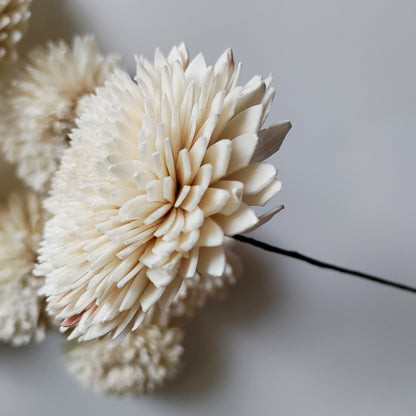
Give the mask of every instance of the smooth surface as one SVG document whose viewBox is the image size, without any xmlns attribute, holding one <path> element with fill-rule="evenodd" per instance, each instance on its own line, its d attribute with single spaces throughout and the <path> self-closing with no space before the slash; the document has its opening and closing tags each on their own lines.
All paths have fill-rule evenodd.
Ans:
<svg viewBox="0 0 416 416">
<path fill-rule="evenodd" d="M 104 50 L 121 52 L 129 69 L 133 70 L 133 53 L 143 53 L 150 57 L 157 45 L 166 52 L 172 44 L 185 40 L 193 56 L 202 50 L 210 63 L 227 47 L 233 46 L 236 59 L 244 62 L 244 80 L 255 74 L 274 74 L 278 96 L 267 124 L 289 118 L 294 126 L 278 154 L 274 157 L 284 188 L 275 200 L 287 208 L 255 234 L 256 238 L 344 266 L 355 268 L 416 286 L 415 163 L 416 58 L 415 53 L 416 29 L 414 22 L 416 7 L 415 1 L 293 1 L 258 0 L 254 2 L 214 0 L 203 2 L 192 1 L 78 0 L 35 0 L 32 26 L 25 41 L 26 47 L 44 39 L 89 32 L 95 33 Z M 100 397 L 83 390 L 67 373 L 59 355 L 61 340 L 57 335 L 49 337 L 45 343 L 16 350 L 0 346 L 0 387 L 1 415 L 9 416 L 33 414 L 69 416 L 89 414 L 106 415 L 258 415 L 414 416 L 416 409 L 416 296 L 320 269 L 250 247 L 238 246 L 246 264 L 244 276 L 225 302 L 204 308 L 191 326 L 186 344 L 185 367 L 179 378 L 162 392 L 145 398 Z M 5 166 L 0 165 L 2 187 L 6 187 Z"/>
</svg>

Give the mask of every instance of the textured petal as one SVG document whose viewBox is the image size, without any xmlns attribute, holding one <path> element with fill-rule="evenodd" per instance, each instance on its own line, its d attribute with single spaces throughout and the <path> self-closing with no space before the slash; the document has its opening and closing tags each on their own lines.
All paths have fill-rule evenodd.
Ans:
<svg viewBox="0 0 416 416">
<path fill-rule="evenodd" d="M 232 236 L 236 234 L 241 233 L 254 226 L 258 223 L 258 219 L 254 212 L 245 204 L 241 204 L 237 211 L 230 215 L 222 215 L 218 214 L 213 217 L 214 221 L 221 227 L 225 235 Z"/>
<path fill-rule="evenodd" d="M 267 129 L 259 131 L 259 138 L 258 143 L 252 158 L 252 162 L 260 162 L 266 159 L 275 153 L 279 150 L 287 134 L 292 127 L 289 121 L 284 122 L 273 125 Z"/>
</svg>

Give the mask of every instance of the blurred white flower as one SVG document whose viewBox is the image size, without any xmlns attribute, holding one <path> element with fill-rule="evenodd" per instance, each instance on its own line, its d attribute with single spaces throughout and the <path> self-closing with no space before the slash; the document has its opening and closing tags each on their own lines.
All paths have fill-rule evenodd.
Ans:
<svg viewBox="0 0 416 416">
<path fill-rule="evenodd" d="M 91 93 L 104 82 L 119 64 L 119 59 L 114 56 L 104 57 L 99 51 L 93 36 L 75 37 L 71 46 L 62 41 L 55 43 L 50 42 L 44 47 L 38 47 L 29 54 L 28 59 L 20 64 L 1 100 L 0 109 L 0 144 L 8 161 L 16 164 L 18 176 L 35 191 L 46 191 L 49 186 L 49 181 L 59 165 L 61 155 L 69 143 L 68 133 L 75 125 L 75 120 L 82 102 L 82 98 Z"/>
<path fill-rule="evenodd" d="M 109 348 L 105 338 L 86 342 L 68 342 L 64 351 L 64 357 L 67 368 L 84 386 L 101 393 L 118 394 L 139 394 L 152 391 L 161 386 L 168 380 L 174 377 L 180 369 L 182 352 L 183 329 L 172 327 L 165 327 L 158 325 L 150 325 L 125 337 L 120 344 L 113 349 Z"/>
<path fill-rule="evenodd" d="M 31 0 L 0 0 L 0 62 L 6 60 L 8 61 L 16 59 L 17 55 L 16 49 L 16 45 L 21 39 L 26 30 L 28 21 L 31 15 L 30 10 Z"/>
<path fill-rule="evenodd" d="M 35 277 L 32 273 L 36 258 L 36 252 L 41 238 L 44 221 L 44 217 L 41 202 L 38 196 L 32 193 L 12 194 L 9 200 L 8 207 L 3 209 L 0 213 L 0 341 L 7 342 L 17 346 L 27 343 L 33 339 L 39 341 L 43 339 L 46 325 L 46 318 L 43 312 L 45 306 L 43 301 L 37 293 L 43 282 L 43 278 Z"/>
<path fill-rule="evenodd" d="M 48 310 L 61 322 L 61 330 L 73 328 L 70 337 L 90 340 L 110 333 L 116 338 L 138 328 L 153 305 L 157 304 L 163 308 L 170 304 L 180 289 L 184 280 L 199 275 L 222 276 L 225 270 L 224 237 L 252 230 L 271 218 L 281 207 L 258 217 L 250 206 L 266 204 L 280 189 L 275 167 L 261 161 L 278 149 L 290 126 L 289 122 L 273 126 L 267 130 L 258 131 L 269 113 L 274 91 L 260 76 L 253 77 L 245 86 L 239 86 L 240 65 L 235 69 L 231 50 L 226 51 L 213 66 L 206 66 L 203 56 L 199 54 L 190 64 L 185 46 L 174 47 L 166 59 L 157 49 L 153 65 L 142 57 L 137 59 L 136 83 L 123 71 L 117 70 L 107 84 L 84 102 L 78 125 L 71 135 L 72 145 L 64 155 L 61 166 L 54 179 L 51 195 L 46 204 L 53 217 L 46 225 L 38 272 L 47 276 L 43 292 L 48 298 Z"/>
</svg>

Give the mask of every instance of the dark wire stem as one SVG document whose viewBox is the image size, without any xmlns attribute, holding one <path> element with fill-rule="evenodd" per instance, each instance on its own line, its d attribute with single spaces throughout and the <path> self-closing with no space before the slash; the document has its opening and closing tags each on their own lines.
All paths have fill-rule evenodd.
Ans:
<svg viewBox="0 0 416 416">
<path fill-rule="evenodd" d="M 297 259 L 322 268 L 334 270 L 343 273 L 359 277 L 367 280 L 413 293 L 416 293 L 416 288 L 371 275 L 362 272 L 349 269 L 323 262 L 294 251 L 285 250 L 245 236 L 240 235 L 236 235 L 232 237 L 237 240 L 274 253 Z"/>
</svg>

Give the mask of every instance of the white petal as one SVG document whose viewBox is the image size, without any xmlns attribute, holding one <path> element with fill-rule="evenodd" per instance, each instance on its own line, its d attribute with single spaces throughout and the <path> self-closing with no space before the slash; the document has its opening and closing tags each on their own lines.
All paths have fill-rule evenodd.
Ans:
<svg viewBox="0 0 416 416">
<path fill-rule="evenodd" d="M 215 221 L 208 217 L 205 219 L 204 223 L 200 229 L 200 234 L 198 242 L 198 247 L 212 247 L 222 245 L 224 242 L 224 234 L 220 226 L 217 225 Z"/>
<path fill-rule="evenodd" d="M 203 161 L 204 164 L 210 164 L 213 169 L 211 178 L 210 183 L 214 182 L 225 175 L 227 171 L 229 161 L 231 156 L 232 146 L 232 142 L 229 140 L 220 140 L 208 148 L 205 154 Z"/>
<path fill-rule="evenodd" d="M 228 165 L 227 174 L 233 173 L 245 167 L 249 164 L 258 143 L 258 138 L 256 134 L 245 134 L 240 136 L 239 136 L 232 140 L 232 148 L 230 160 Z"/>
<path fill-rule="evenodd" d="M 241 135 L 249 133 L 255 133 L 259 130 L 260 124 L 261 119 L 263 111 L 263 107 L 261 104 L 249 108 L 238 114 L 231 120 L 221 134 L 219 139 L 233 139 Z"/>
<path fill-rule="evenodd" d="M 273 181 L 276 175 L 276 170 L 274 166 L 270 164 L 264 163 L 250 163 L 247 167 L 240 170 L 228 176 L 224 179 L 231 180 L 241 181 L 244 185 L 244 195 L 256 194 Z"/>
<path fill-rule="evenodd" d="M 229 215 L 236 211 L 239 207 L 241 203 L 243 195 L 244 187 L 243 183 L 238 181 L 222 180 L 224 181 L 219 181 L 215 183 L 215 187 L 217 188 L 226 190 L 229 194 L 230 197 L 225 206 L 221 209 L 220 213 L 225 215 Z"/>
<path fill-rule="evenodd" d="M 252 157 L 252 162 L 258 162 L 262 161 L 266 159 L 275 153 L 279 150 L 287 134 L 292 127 L 290 121 L 286 121 L 281 123 L 273 125 L 267 129 L 260 131 L 258 135 L 259 139 L 257 146 L 254 153 Z"/>
<path fill-rule="evenodd" d="M 213 188 L 208 188 L 205 193 L 200 202 L 199 207 L 203 212 L 205 217 L 208 217 L 215 214 L 219 212 L 223 209 L 230 197 L 229 193 L 226 190 Z"/>
<path fill-rule="evenodd" d="M 221 276 L 224 272 L 226 260 L 223 246 L 219 246 L 215 247 L 201 247 L 199 250 L 199 255 L 197 269 L 199 273 L 207 274 L 214 276 Z"/>
<path fill-rule="evenodd" d="M 277 180 L 273 180 L 273 181 L 256 194 L 246 195 L 243 200 L 248 205 L 252 206 L 256 205 L 259 206 L 263 206 L 277 193 L 281 190 L 282 186 L 281 182 Z"/>
<path fill-rule="evenodd" d="M 253 231 L 255 230 L 270 220 L 279 212 L 284 209 L 283 205 L 275 208 L 259 216 L 259 220 L 257 224 L 256 224 L 252 227 L 245 230 L 244 233 L 248 233 Z"/>
<path fill-rule="evenodd" d="M 213 217 L 214 221 L 221 227 L 225 235 L 230 236 L 240 233 L 244 232 L 258 223 L 258 219 L 254 212 L 246 205 L 242 203 L 237 211 L 230 215 L 224 215 L 218 214 Z"/>
</svg>

